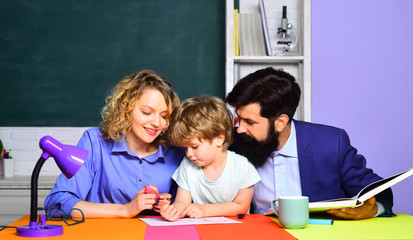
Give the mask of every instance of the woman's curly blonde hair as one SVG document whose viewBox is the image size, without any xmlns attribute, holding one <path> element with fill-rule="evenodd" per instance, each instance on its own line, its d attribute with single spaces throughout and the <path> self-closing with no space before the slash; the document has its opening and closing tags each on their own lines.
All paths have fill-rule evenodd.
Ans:
<svg viewBox="0 0 413 240">
<path fill-rule="evenodd" d="M 106 140 L 120 141 L 131 128 L 131 114 L 136 103 L 146 89 L 154 89 L 160 91 L 164 97 L 168 108 L 166 117 L 167 123 L 166 129 L 180 104 L 179 98 L 172 88 L 171 84 L 164 78 L 153 71 L 149 70 L 143 70 L 126 77 L 119 82 L 112 90 L 111 94 L 106 99 L 106 104 L 101 111 L 101 115 L 103 120 L 100 126 L 101 133 Z M 166 138 L 165 134 L 160 134 L 148 147 L 152 149 L 157 148 L 160 144 L 165 145 L 168 141 Z"/>
</svg>

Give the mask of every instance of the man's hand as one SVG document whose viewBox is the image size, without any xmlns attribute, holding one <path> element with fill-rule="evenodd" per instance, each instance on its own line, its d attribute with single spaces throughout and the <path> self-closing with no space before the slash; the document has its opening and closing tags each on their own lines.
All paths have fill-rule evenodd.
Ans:
<svg viewBox="0 0 413 240">
<path fill-rule="evenodd" d="M 333 209 L 327 210 L 327 214 L 328 213 L 339 218 L 357 220 L 370 218 L 374 217 L 377 212 L 378 208 L 377 204 L 376 203 L 375 197 L 371 197 L 371 198 L 364 202 L 361 206 L 354 208 L 349 208 Z"/>
</svg>

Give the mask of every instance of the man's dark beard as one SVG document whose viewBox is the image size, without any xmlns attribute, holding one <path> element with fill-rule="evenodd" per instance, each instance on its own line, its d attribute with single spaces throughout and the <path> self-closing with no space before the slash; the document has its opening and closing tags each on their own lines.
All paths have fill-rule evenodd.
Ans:
<svg viewBox="0 0 413 240">
<path fill-rule="evenodd" d="M 279 144 L 279 133 L 274 130 L 274 125 L 270 123 L 270 130 L 265 140 L 261 141 L 258 141 L 254 138 L 244 133 L 239 135 L 240 139 L 239 144 L 239 150 L 241 154 L 248 158 L 249 161 L 257 168 L 261 167 L 272 153 L 278 148 Z"/>
</svg>

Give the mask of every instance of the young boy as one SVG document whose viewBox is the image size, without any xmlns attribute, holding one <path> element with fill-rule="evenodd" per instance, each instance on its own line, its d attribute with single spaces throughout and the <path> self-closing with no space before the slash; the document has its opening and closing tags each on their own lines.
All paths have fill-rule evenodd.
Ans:
<svg viewBox="0 0 413 240">
<path fill-rule="evenodd" d="M 160 213 L 165 219 L 172 221 L 184 217 L 198 218 L 212 216 L 235 215 L 248 212 L 254 191 L 254 185 L 261 179 L 258 173 L 251 163 L 244 157 L 226 149 L 233 141 L 232 117 L 225 104 L 220 98 L 203 96 L 189 99 L 183 102 L 169 131 L 172 143 L 176 145 L 185 147 L 186 156 L 172 177 L 179 186 L 174 204 L 161 207 Z"/>
</svg>

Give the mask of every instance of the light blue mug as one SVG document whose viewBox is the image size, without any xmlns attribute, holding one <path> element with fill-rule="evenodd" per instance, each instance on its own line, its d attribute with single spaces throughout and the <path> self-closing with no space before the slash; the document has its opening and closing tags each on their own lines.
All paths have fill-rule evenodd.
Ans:
<svg viewBox="0 0 413 240">
<path fill-rule="evenodd" d="M 307 196 L 284 196 L 277 199 L 271 202 L 271 207 L 274 212 L 278 217 L 280 223 L 282 227 L 295 229 L 304 228 L 308 224 L 309 216 L 309 200 Z M 276 206 L 278 201 L 278 212 Z"/>
</svg>

